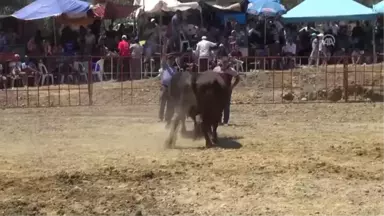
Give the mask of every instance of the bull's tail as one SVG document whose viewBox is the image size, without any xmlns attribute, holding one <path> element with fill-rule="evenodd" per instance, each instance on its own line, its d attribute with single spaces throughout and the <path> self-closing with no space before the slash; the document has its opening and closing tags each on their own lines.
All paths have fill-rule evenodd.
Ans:
<svg viewBox="0 0 384 216">
<path fill-rule="evenodd" d="M 191 74 L 192 76 L 191 80 L 191 84 L 192 90 L 195 96 L 196 96 L 198 92 L 197 91 L 197 82 L 198 72 L 193 72 Z"/>
</svg>

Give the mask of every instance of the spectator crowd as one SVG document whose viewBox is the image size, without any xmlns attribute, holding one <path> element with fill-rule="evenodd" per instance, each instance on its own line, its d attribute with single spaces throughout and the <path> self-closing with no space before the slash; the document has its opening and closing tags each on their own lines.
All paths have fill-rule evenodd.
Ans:
<svg viewBox="0 0 384 216">
<path fill-rule="evenodd" d="M 279 18 L 268 19 L 250 18 L 245 25 L 240 25 L 235 18 L 230 19 L 221 28 L 205 25 L 198 26 L 189 24 L 182 11 L 177 11 L 171 18 L 168 25 L 161 25 L 156 18 L 150 18 L 144 24 L 145 33 L 136 30 L 131 26 L 120 24 L 114 26 L 112 22 L 105 30 L 100 23 L 76 29 L 67 26 L 60 30 L 59 37 L 52 33 L 48 36 L 43 36 L 42 32 L 38 30 L 34 36 L 25 43 L 26 56 L 14 55 L 11 61 L 5 62 L 0 62 L 0 68 L 2 87 L 6 88 L 7 79 L 11 79 L 11 88 L 15 86 L 15 80 L 21 80 L 23 85 L 28 85 L 28 77 L 33 77 L 35 85 L 43 85 L 46 80 L 42 77 L 52 77 L 52 83 L 62 83 L 70 80 L 80 82 L 85 79 L 84 74 L 90 67 L 100 82 L 107 74 L 98 74 L 106 71 L 117 72 L 109 78 L 118 80 L 139 79 L 153 71 L 153 65 L 162 65 L 155 59 L 160 59 L 160 55 L 172 53 L 177 56 L 187 56 L 197 64 L 198 70 L 203 71 L 213 68 L 219 59 L 230 57 L 239 71 L 244 64 L 246 56 L 267 57 L 276 57 L 275 61 L 265 62 L 262 58 L 257 64 L 268 68 L 283 69 L 295 67 L 299 64 L 317 65 L 335 63 L 340 63 L 340 60 L 334 60 L 331 56 L 350 56 L 351 62 L 357 64 L 374 62 L 372 56 L 374 44 L 373 39 L 375 35 L 376 51 L 383 54 L 383 20 L 379 19 L 378 23 L 374 26 L 368 22 L 331 22 L 320 25 L 316 25 L 312 23 L 283 25 Z M 15 31 L 2 29 L 0 33 L 0 53 L 10 52 L 12 46 L 18 43 L 19 36 Z M 187 62 L 179 59 L 173 63 L 180 69 L 184 68 Z M 327 42 L 325 37 L 331 35 L 334 39 L 334 43 Z M 91 55 L 92 63 L 88 64 Z"/>
</svg>

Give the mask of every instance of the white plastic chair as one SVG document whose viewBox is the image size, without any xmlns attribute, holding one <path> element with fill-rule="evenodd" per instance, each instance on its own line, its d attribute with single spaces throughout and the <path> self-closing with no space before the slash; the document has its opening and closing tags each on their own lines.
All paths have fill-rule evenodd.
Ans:
<svg viewBox="0 0 384 216">
<path fill-rule="evenodd" d="M 54 77 L 52 73 L 49 73 L 46 67 L 43 63 L 39 63 L 38 66 L 40 73 L 41 76 L 40 77 L 38 82 L 37 83 L 41 80 L 41 85 L 45 85 L 44 84 L 46 80 L 46 78 L 48 78 L 47 81 L 50 79 L 51 79 L 51 84 L 54 84 Z"/>
<path fill-rule="evenodd" d="M 187 50 L 190 49 L 190 45 L 189 40 L 188 40 L 183 32 L 180 32 L 180 52 L 181 52 L 185 51 L 183 49 L 185 44 L 187 46 Z"/>
<path fill-rule="evenodd" d="M 92 76 L 94 77 L 96 75 L 101 83 L 103 81 L 104 71 L 104 59 L 101 59 L 97 61 L 95 66 L 95 70 L 92 71 Z"/>
<path fill-rule="evenodd" d="M 78 72 L 80 80 L 83 76 L 84 78 L 84 79 L 88 84 L 88 71 L 87 73 L 88 66 L 87 62 L 85 62 L 87 66 L 87 67 L 83 64 L 84 62 L 75 61 L 73 67 L 74 65 L 74 67 Z"/>
</svg>

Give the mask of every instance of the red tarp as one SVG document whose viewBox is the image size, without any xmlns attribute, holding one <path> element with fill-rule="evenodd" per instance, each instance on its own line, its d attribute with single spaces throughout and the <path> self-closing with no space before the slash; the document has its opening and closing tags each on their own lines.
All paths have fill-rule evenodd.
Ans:
<svg viewBox="0 0 384 216">
<path fill-rule="evenodd" d="M 105 4 L 97 4 L 92 10 L 96 17 L 99 17 L 105 19 L 116 19 L 129 17 L 132 12 L 133 12 L 140 7 L 136 5 L 125 5 L 117 4 L 112 2 L 108 2 Z"/>
</svg>

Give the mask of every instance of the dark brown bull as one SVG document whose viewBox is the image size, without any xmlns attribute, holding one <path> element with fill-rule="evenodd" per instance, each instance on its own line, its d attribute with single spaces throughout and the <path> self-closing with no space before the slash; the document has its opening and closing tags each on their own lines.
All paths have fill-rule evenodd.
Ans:
<svg viewBox="0 0 384 216">
<path fill-rule="evenodd" d="M 218 126 L 221 121 L 222 113 L 227 102 L 230 94 L 230 88 L 225 84 L 224 80 L 220 74 L 212 71 L 209 71 L 202 73 L 195 77 L 193 77 L 192 86 L 193 92 L 195 93 L 197 102 L 197 112 L 201 119 L 201 129 L 204 135 L 206 142 L 206 147 L 211 147 L 217 144 L 218 140 L 217 131 Z"/>
<path fill-rule="evenodd" d="M 172 123 L 169 137 L 166 142 L 167 147 L 173 147 L 176 140 L 176 132 L 181 121 L 182 123 L 182 131 L 185 131 L 185 120 L 188 114 L 193 119 L 194 125 L 195 138 L 197 138 L 200 128 L 204 134 L 207 147 L 211 147 L 215 144 L 217 144 L 217 128 L 221 119 L 221 115 L 225 105 L 226 100 L 229 95 L 229 90 L 221 76 L 217 73 L 210 71 L 199 73 L 200 74 L 187 72 L 175 74 L 172 79 L 169 91 L 176 109 L 176 114 Z"/>
</svg>

